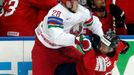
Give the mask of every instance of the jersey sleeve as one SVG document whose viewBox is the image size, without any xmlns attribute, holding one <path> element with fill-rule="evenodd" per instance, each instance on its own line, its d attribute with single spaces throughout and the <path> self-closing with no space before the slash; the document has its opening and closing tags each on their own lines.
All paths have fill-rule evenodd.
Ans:
<svg viewBox="0 0 134 75">
<path fill-rule="evenodd" d="M 120 41 L 116 49 L 117 54 L 118 54 L 122 52 L 126 46 L 126 44 L 121 41 Z"/>
<path fill-rule="evenodd" d="M 102 28 L 102 24 L 99 19 L 98 17 L 92 15 L 91 12 L 87 11 L 86 15 L 87 14 L 86 16 L 87 18 L 85 23 L 84 24 L 85 27 L 92 31 L 92 33 L 97 34 L 97 35 L 102 36 L 104 34 Z"/>
<path fill-rule="evenodd" d="M 83 62 L 86 69 L 89 69 L 94 70 L 95 69 L 96 61 L 95 51 L 93 50 L 91 50 L 87 52 L 83 57 Z"/>
<path fill-rule="evenodd" d="M 99 35 L 99 36 L 103 36 L 104 32 L 103 34 L 102 25 L 102 24 L 98 18 L 99 17 L 93 16 L 93 23 L 89 28 L 92 32 Z"/>
<path fill-rule="evenodd" d="M 31 5 L 40 9 L 44 9 L 48 10 L 57 4 L 58 4 L 57 0 L 28 0 L 31 4 Z"/>
<path fill-rule="evenodd" d="M 64 23 L 64 18 L 63 11 L 62 11 L 56 9 L 52 10 L 48 13 L 47 21 L 48 31 L 48 35 L 53 39 L 49 40 L 57 45 L 68 46 L 76 44 L 75 43 L 75 36 L 71 34 L 65 32 L 64 29 L 64 25 L 63 21 Z"/>
<path fill-rule="evenodd" d="M 94 70 L 95 71 L 99 71 L 103 72 L 106 71 L 106 65 L 104 57 L 100 56 L 96 56 L 95 51 L 93 50 L 91 50 L 85 54 L 83 61 L 86 69 Z"/>
</svg>

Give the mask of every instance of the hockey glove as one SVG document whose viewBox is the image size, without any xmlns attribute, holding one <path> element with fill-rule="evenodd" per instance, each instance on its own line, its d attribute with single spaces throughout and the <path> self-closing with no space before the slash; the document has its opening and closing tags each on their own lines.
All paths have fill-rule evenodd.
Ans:
<svg viewBox="0 0 134 75">
<path fill-rule="evenodd" d="M 120 54 L 126 54 L 126 53 L 128 50 L 130 46 L 129 45 L 126 41 L 122 41 L 125 45 L 124 49 L 122 50 Z"/>
<path fill-rule="evenodd" d="M 120 20 L 124 20 L 125 19 L 125 15 L 124 11 L 121 10 L 117 5 L 111 4 L 110 5 L 110 13 L 116 18 L 114 19 Z"/>
<path fill-rule="evenodd" d="M 76 45 L 79 45 L 84 52 L 87 51 L 89 51 L 91 48 L 91 43 L 88 36 L 82 35 L 79 36 L 81 37 L 77 37 L 75 41 Z"/>
<path fill-rule="evenodd" d="M 124 22 L 125 18 L 125 14 L 124 11 L 121 10 L 117 5 L 111 4 L 110 5 L 110 13 L 114 16 L 115 20 L 115 23 L 116 27 L 124 27 L 125 23 Z"/>
</svg>

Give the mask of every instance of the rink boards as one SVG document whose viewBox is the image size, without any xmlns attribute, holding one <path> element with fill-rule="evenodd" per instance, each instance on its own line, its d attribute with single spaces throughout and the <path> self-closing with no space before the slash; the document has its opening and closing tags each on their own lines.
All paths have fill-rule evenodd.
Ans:
<svg viewBox="0 0 134 75">
<path fill-rule="evenodd" d="M 0 37 L 0 75 L 31 75 L 32 68 L 31 55 L 31 51 L 34 44 L 34 37 Z M 121 39 L 128 41 L 131 47 L 127 53 L 128 54 L 122 55 L 120 55 L 119 58 L 117 65 L 114 70 L 114 75 L 134 75 L 133 68 L 134 70 L 134 36 L 120 36 Z"/>
</svg>

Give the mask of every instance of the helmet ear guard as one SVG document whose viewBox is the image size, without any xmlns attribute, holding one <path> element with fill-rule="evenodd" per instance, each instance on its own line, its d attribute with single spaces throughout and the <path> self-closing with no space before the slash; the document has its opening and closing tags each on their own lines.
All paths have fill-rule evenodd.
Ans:
<svg viewBox="0 0 134 75">
<path fill-rule="evenodd" d="M 57 0 L 57 1 L 59 4 L 61 0 Z"/>
<path fill-rule="evenodd" d="M 84 6 L 88 5 L 87 4 L 87 0 L 80 0 L 80 4 Z"/>
<path fill-rule="evenodd" d="M 93 0 L 80 0 L 80 4 L 83 6 L 85 6 L 90 9 L 94 8 L 94 4 Z"/>
</svg>

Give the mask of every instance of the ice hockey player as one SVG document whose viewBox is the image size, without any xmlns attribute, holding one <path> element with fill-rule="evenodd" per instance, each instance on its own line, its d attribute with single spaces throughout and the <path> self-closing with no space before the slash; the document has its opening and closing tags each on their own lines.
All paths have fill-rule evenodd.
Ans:
<svg viewBox="0 0 134 75">
<path fill-rule="evenodd" d="M 81 60 L 76 63 L 69 63 L 63 64 L 58 66 L 55 72 L 55 75 L 112 75 L 112 70 L 114 67 L 118 59 L 119 54 L 124 54 L 128 51 L 129 47 L 129 44 L 127 42 L 120 40 L 118 36 L 117 36 L 112 32 L 108 33 L 107 33 L 102 37 L 100 38 L 98 35 L 94 34 L 93 34 L 91 38 L 92 48 L 83 55 Z"/>
<path fill-rule="evenodd" d="M 76 37 L 79 37 L 80 34 L 83 29 L 83 27 L 87 27 L 89 29 L 94 33 L 100 36 L 103 36 L 103 32 L 101 27 L 102 25 L 98 18 L 94 16 L 91 15 L 90 11 L 86 8 L 80 5 L 78 0 L 61 0 L 59 4 L 52 8 L 44 18 L 44 19 L 40 24 L 35 30 L 37 38 L 36 37 L 34 48 L 33 46 L 32 55 L 32 71 L 33 75 L 53 75 L 56 67 L 57 67 L 57 65 L 64 63 L 75 62 L 79 60 L 81 58 L 82 54 L 78 49 L 73 46 L 76 44 L 78 44 L 83 43 L 77 39 L 76 41 Z M 83 44 L 83 46 L 85 50 L 88 49 L 88 40 L 87 43 Z"/>
</svg>

